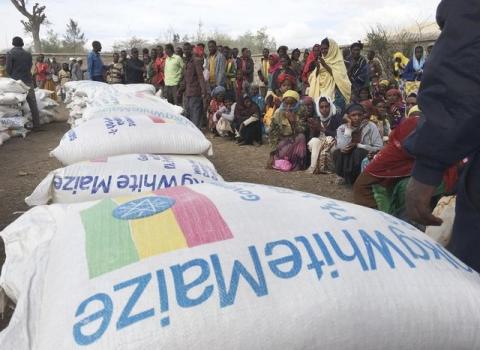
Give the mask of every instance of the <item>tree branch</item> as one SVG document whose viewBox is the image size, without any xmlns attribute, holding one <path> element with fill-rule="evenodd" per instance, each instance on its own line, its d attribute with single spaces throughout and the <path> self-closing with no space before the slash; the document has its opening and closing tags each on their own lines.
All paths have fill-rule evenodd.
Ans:
<svg viewBox="0 0 480 350">
<path fill-rule="evenodd" d="M 32 14 L 29 13 L 26 8 L 25 0 L 11 0 L 12 3 L 17 9 L 20 13 L 29 19 L 33 18 Z"/>
</svg>

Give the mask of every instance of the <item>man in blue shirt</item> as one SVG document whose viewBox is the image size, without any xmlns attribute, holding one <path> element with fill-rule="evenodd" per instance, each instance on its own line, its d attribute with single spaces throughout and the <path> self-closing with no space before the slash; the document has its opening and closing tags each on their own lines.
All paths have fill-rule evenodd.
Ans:
<svg viewBox="0 0 480 350">
<path fill-rule="evenodd" d="M 93 50 L 89 54 L 87 60 L 87 66 L 88 78 L 93 81 L 104 82 L 104 73 L 105 67 L 100 56 L 100 52 L 102 48 L 101 43 L 97 41 L 93 41 L 92 46 Z"/>
</svg>

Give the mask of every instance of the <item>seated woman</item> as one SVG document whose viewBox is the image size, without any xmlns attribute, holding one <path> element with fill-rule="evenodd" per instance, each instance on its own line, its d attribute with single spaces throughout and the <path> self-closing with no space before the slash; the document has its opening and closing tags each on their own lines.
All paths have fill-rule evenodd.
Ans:
<svg viewBox="0 0 480 350">
<path fill-rule="evenodd" d="M 403 147 L 403 143 L 408 136 L 416 129 L 420 114 L 419 108 L 415 106 L 411 110 L 409 117 L 402 122 L 390 135 L 388 144 L 379 152 L 367 166 L 365 170 L 357 179 L 353 188 L 354 203 L 371 208 L 377 208 L 399 217 L 403 219 L 404 203 L 404 193 L 406 181 L 399 191 L 397 187 L 401 181 L 410 178 L 415 160 L 412 156 L 407 153 Z M 456 179 L 456 170 L 452 168 L 445 173 L 444 180 L 447 191 L 451 191 Z M 395 203 L 383 203 L 380 188 L 390 193 L 395 193 Z"/>
<path fill-rule="evenodd" d="M 333 158 L 335 166 L 335 171 L 339 179 L 339 183 L 343 182 L 349 185 L 354 184 L 361 171 L 361 162 L 367 156 L 369 152 L 375 152 L 379 150 L 383 147 L 383 142 L 376 126 L 371 121 L 365 119 L 365 110 L 363 106 L 359 104 L 353 103 L 347 107 L 346 111 L 347 117 L 347 123 L 341 125 L 337 130 L 337 148 L 333 154 Z"/>
<path fill-rule="evenodd" d="M 318 59 L 316 68 L 310 73 L 308 81 L 309 85 L 308 95 L 315 99 L 324 96 L 328 97 L 332 100 L 339 110 L 343 110 L 345 105 L 351 99 L 351 83 L 347 71 L 342 53 L 337 43 L 330 39 L 325 39 L 321 41 L 320 54 Z"/>
<path fill-rule="evenodd" d="M 405 114 L 405 104 L 402 97 L 401 90 L 395 89 L 388 90 L 386 95 L 387 105 L 387 109 L 388 117 L 390 124 L 392 130 L 396 128 L 404 118 Z"/>
<path fill-rule="evenodd" d="M 218 121 L 216 114 L 221 107 L 224 107 L 224 100 L 226 89 L 220 86 L 215 87 L 212 92 L 212 98 L 208 110 L 208 128 L 212 133 L 216 134 L 216 125 Z"/>
<path fill-rule="evenodd" d="M 234 125 L 237 141 L 241 146 L 246 145 L 252 145 L 255 143 L 262 144 L 262 135 L 260 117 L 260 111 L 258 107 L 246 93 L 240 102 L 237 103 L 235 108 L 233 125 Z"/>
<path fill-rule="evenodd" d="M 219 109 L 216 113 L 217 122 L 216 125 L 216 130 L 219 136 L 226 137 L 234 135 L 232 124 L 234 119 L 236 104 L 233 100 L 232 96 L 225 96 L 225 105 Z"/>
<path fill-rule="evenodd" d="M 317 101 L 316 106 L 318 117 L 312 118 L 308 118 L 307 121 L 311 137 L 308 143 L 308 147 L 311 153 L 311 161 L 310 166 L 307 172 L 315 174 L 326 174 L 333 170 L 332 150 L 335 145 L 336 132 L 338 128 L 343 122 L 343 116 L 336 111 L 336 107 L 328 97 L 322 96 Z"/>
<path fill-rule="evenodd" d="M 306 143 L 305 132 L 306 128 L 305 113 L 305 108 L 301 105 L 299 94 L 293 90 L 289 90 L 283 94 L 283 98 L 281 106 L 274 114 L 270 128 L 270 139 L 271 149 L 270 158 L 266 168 L 276 168 L 279 160 L 289 165 L 281 169 L 286 171 L 293 170 L 300 170 L 304 168 L 306 152 Z"/>
<path fill-rule="evenodd" d="M 406 95 L 410 95 L 412 93 L 417 93 L 420 86 L 420 82 L 422 78 L 424 65 L 425 65 L 426 59 L 423 47 L 421 46 L 416 46 L 414 50 L 414 54 L 412 58 L 407 65 L 401 77 L 405 80 L 405 91 Z"/>
<path fill-rule="evenodd" d="M 381 136 L 383 141 L 386 142 L 388 141 L 388 137 L 391 131 L 390 122 L 389 124 L 387 109 L 385 100 L 381 99 L 374 99 L 373 102 L 373 113 L 370 118 L 370 121 L 374 123 L 377 127 Z"/>
<path fill-rule="evenodd" d="M 285 74 L 293 78 L 293 82 L 294 88 L 292 89 L 295 89 L 297 80 L 297 76 L 295 71 L 290 67 L 291 63 L 291 59 L 287 56 L 282 56 L 284 57 L 280 57 L 281 67 L 281 68 L 276 70 L 272 77 L 272 90 L 275 91 L 279 89 L 280 88 L 280 84 L 279 79 L 280 75 L 285 75 Z"/>
<path fill-rule="evenodd" d="M 397 52 L 393 55 L 394 63 L 394 76 L 396 80 L 400 80 L 403 73 L 405 69 L 409 62 L 409 59 L 401 52 Z"/>
</svg>

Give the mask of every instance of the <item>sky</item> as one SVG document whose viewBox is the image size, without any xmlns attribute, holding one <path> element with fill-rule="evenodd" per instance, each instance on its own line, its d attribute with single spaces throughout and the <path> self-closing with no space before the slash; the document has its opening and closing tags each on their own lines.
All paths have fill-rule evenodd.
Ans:
<svg viewBox="0 0 480 350">
<path fill-rule="evenodd" d="M 380 24 L 392 29 L 414 26 L 416 21 L 434 21 L 436 8 L 441 0 L 300 0 L 294 1 L 278 0 L 274 1 L 256 0 L 228 1 L 222 0 L 130 0 L 30 0 L 27 5 L 30 9 L 36 1 L 46 6 L 46 14 L 51 24 L 47 27 L 43 26 L 41 34 L 45 34 L 49 28 L 63 35 L 69 17 L 77 21 L 89 41 L 100 40 L 105 50 L 109 50 L 114 42 L 135 36 L 155 42 L 157 38 L 164 38 L 167 31 L 172 29 L 181 35 L 196 33 L 200 20 L 203 24 L 203 32 L 209 32 L 217 30 L 235 37 L 249 30 L 253 31 L 266 26 L 268 34 L 274 37 L 278 45 L 282 44 L 292 47 L 310 47 L 325 37 L 334 38 L 339 44 L 347 44 L 364 38 L 370 27 Z M 18 35 L 25 38 L 26 43 L 31 42 L 31 38 L 24 34 L 20 21 L 23 17 L 14 7 L 10 0 L 0 0 L 0 16 L 1 20 L 0 41 L 0 48 L 9 48 L 12 37 Z"/>
</svg>

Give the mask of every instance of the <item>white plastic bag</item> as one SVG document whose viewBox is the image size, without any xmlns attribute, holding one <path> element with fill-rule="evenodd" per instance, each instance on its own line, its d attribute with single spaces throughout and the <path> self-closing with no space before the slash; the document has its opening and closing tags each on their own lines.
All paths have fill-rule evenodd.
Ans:
<svg viewBox="0 0 480 350">
<path fill-rule="evenodd" d="M 480 349 L 480 277 L 420 231 L 407 224 L 380 212 L 327 198 L 289 190 L 249 184 L 216 182 L 218 183 L 173 187 L 158 192 L 78 204 L 42 206 L 27 213 L 3 231 L 7 258 L 1 277 L 1 285 L 10 292 L 17 290 L 17 308 L 8 328 L 0 334 L 0 349 L 79 349 L 260 349 L 423 350 Z M 36 248 L 21 244 L 26 237 L 40 241 Z"/>
<path fill-rule="evenodd" d="M 89 201 L 109 197 L 154 191 L 159 189 L 188 184 L 202 183 L 207 180 L 212 181 L 223 181 L 222 177 L 218 174 L 213 164 L 206 157 L 198 156 L 135 154 L 130 154 L 111 157 L 94 161 L 78 163 L 52 171 L 47 176 L 25 200 L 28 205 L 38 205 L 47 204 L 50 199 L 55 203 L 71 203 Z"/>
</svg>

